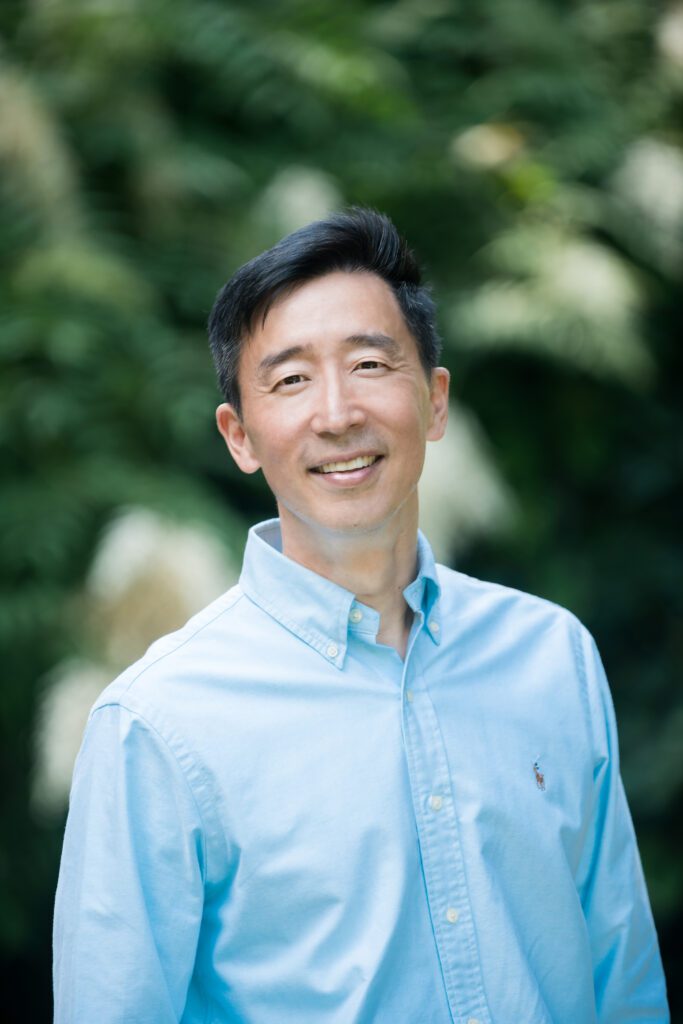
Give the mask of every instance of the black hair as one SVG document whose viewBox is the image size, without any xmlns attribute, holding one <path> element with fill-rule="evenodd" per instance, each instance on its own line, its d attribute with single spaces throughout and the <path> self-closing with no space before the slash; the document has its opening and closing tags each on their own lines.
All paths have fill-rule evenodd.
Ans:
<svg viewBox="0 0 683 1024">
<path fill-rule="evenodd" d="M 442 344 L 436 328 L 435 307 L 428 286 L 422 283 L 420 269 L 413 254 L 388 217 L 372 209 L 353 207 L 306 226 L 288 235 L 275 245 L 240 267 L 219 292 L 209 318 L 209 340 L 220 389 L 225 399 L 241 414 L 238 374 L 240 347 L 253 329 L 258 317 L 264 322 L 268 311 L 277 300 L 306 282 L 335 271 L 375 273 L 393 289 L 407 326 L 416 342 L 421 362 L 427 376 L 437 364 Z"/>
</svg>

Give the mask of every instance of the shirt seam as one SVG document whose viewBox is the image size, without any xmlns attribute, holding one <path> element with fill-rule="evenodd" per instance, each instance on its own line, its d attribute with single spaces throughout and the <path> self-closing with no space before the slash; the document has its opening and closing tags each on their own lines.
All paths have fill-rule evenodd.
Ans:
<svg viewBox="0 0 683 1024">
<path fill-rule="evenodd" d="M 191 783 L 181 762 L 167 739 L 155 724 L 149 720 L 144 714 L 120 701 L 110 701 L 98 706 L 93 712 L 93 716 L 99 711 L 108 708 L 117 708 L 123 710 L 143 723 L 145 727 L 157 737 L 171 757 L 184 781 L 195 808 L 202 828 L 201 836 L 203 860 L 202 879 L 203 887 L 207 884 L 209 857 L 206 838 L 207 828 L 205 818 Z"/>
<path fill-rule="evenodd" d="M 573 648 L 583 707 L 587 725 L 592 757 L 595 762 L 597 750 L 595 716 L 593 711 L 586 663 L 582 643 L 582 633 L 586 630 L 571 612 L 567 612 L 570 618 L 572 639 L 572 648 Z"/>
<path fill-rule="evenodd" d="M 122 689 L 122 692 L 128 692 L 135 683 L 149 670 L 157 665 L 166 658 L 176 653 L 183 647 L 235 606 L 245 594 L 240 588 L 230 603 L 218 611 L 216 615 L 207 621 L 202 623 L 189 635 L 180 640 L 171 648 L 162 652 L 154 659 L 142 665 L 139 670 L 126 684 Z M 101 706 L 98 703 L 91 714 Z"/>
</svg>

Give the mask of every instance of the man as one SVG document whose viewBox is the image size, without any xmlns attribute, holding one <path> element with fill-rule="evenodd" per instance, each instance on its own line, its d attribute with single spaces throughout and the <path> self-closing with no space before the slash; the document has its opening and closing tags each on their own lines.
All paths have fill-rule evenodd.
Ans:
<svg viewBox="0 0 683 1024">
<path fill-rule="evenodd" d="M 574 617 L 550 603 L 435 566 L 428 543 L 417 531 L 417 489 L 426 442 L 440 439 L 447 417 L 448 372 L 439 366 L 434 310 L 413 257 L 385 216 L 356 209 L 308 226 L 241 268 L 220 293 L 210 320 L 211 342 L 225 401 L 217 410 L 218 427 L 239 467 L 248 474 L 261 469 L 277 500 L 279 518 L 251 529 L 240 584 L 160 642 L 106 690 L 92 712 L 75 773 L 57 900 L 55 934 L 56 1019 L 63 1024 L 239 1022 L 246 1024 L 575 1024 L 667 1020 L 663 975 L 641 868 L 618 770 L 615 724 L 608 689 L 594 643 Z"/>
</svg>

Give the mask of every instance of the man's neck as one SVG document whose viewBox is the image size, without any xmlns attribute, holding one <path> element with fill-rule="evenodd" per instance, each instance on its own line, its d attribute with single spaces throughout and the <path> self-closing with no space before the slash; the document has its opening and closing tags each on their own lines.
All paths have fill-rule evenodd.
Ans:
<svg viewBox="0 0 683 1024">
<path fill-rule="evenodd" d="M 318 533 L 307 529 L 301 532 L 286 514 L 281 518 L 283 553 L 288 557 L 353 593 L 358 601 L 375 609 L 381 615 L 377 640 L 396 649 L 403 659 L 413 617 L 402 593 L 417 575 L 417 514 L 413 515 L 400 523 L 356 536 L 346 534 Z"/>
</svg>

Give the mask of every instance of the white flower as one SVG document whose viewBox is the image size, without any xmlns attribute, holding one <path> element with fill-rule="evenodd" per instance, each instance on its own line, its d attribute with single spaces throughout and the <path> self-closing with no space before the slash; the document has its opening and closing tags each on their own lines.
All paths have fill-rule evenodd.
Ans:
<svg viewBox="0 0 683 1024">
<path fill-rule="evenodd" d="M 63 664 L 47 679 L 47 685 L 38 709 L 34 738 L 35 757 L 31 793 L 33 810 L 39 815 L 44 816 L 61 813 L 66 806 L 74 763 L 90 709 L 99 694 L 112 678 L 104 667 L 86 662 L 74 661 Z"/>
<path fill-rule="evenodd" d="M 153 640 L 181 626 L 189 617 L 237 581 L 238 569 L 231 564 L 225 549 L 214 535 L 201 525 L 181 525 L 163 519 L 147 509 L 132 509 L 115 520 L 105 535 L 95 558 L 86 583 L 86 598 L 93 611 L 92 620 L 103 639 L 105 659 L 119 669 L 142 655 Z"/>
<path fill-rule="evenodd" d="M 220 541 L 201 525 L 181 525 L 168 521 L 145 509 L 131 509 L 119 517 L 107 531 L 97 553 L 82 596 L 85 629 L 89 634 L 87 647 L 100 646 L 99 661 L 71 661 L 57 667 L 49 677 L 38 712 L 35 739 L 34 809 L 39 813 L 59 813 L 66 805 L 73 766 L 89 710 L 101 691 L 125 666 L 139 658 L 155 639 L 180 627 L 186 620 L 234 583 L 238 574 Z"/>
<path fill-rule="evenodd" d="M 278 236 L 287 234 L 313 221 L 324 218 L 341 205 L 342 197 L 333 179 L 319 169 L 311 167 L 293 165 L 285 168 L 276 175 L 264 191 L 259 201 L 258 212 L 258 219 L 267 225 Z"/>
<path fill-rule="evenodd" d="M 490 123 L 475 126 L 466 130 L 455 137 L 451 144 L 451 155 L 455 159 L 476 168 L 487 169 L 497 168 L 520 154 L 525 141 L 519 130 L 512 125 L 500 123 Z"/>
<path fill-rule="evenodd" d="M 656 41 L 662 55 L 673 64 L 679 67 L 683 67 L 683 5 L 677 4 L 669 9 L 663 16 L 657 25 L 656 34 Z"/>
<path fill-rule="evenodd" d="M 478 535 L 496 533 L 509 527 L 515 517 L 515 503 L 511 492 L 496 469 L 486 450 L 486 443 L 482 430 L 472 414 L 458 405 L 450 403 L 448 429 L 442 441 L 428 444 L 425 465 L 419 487 L 420 501 L 420 526 L 430 542 L 438 560 L 448 562 L 453 553 L 463 549 Z"/>
<path fill-rule="evenodd" d="M 683 155 L 677 147 L 652 138 L 643 138 L 631 147 L 624 163 L 615 176 L 614 183 L 618 192 L 659 228 L 674 230 L 683 224 Z"/>
</svg>

